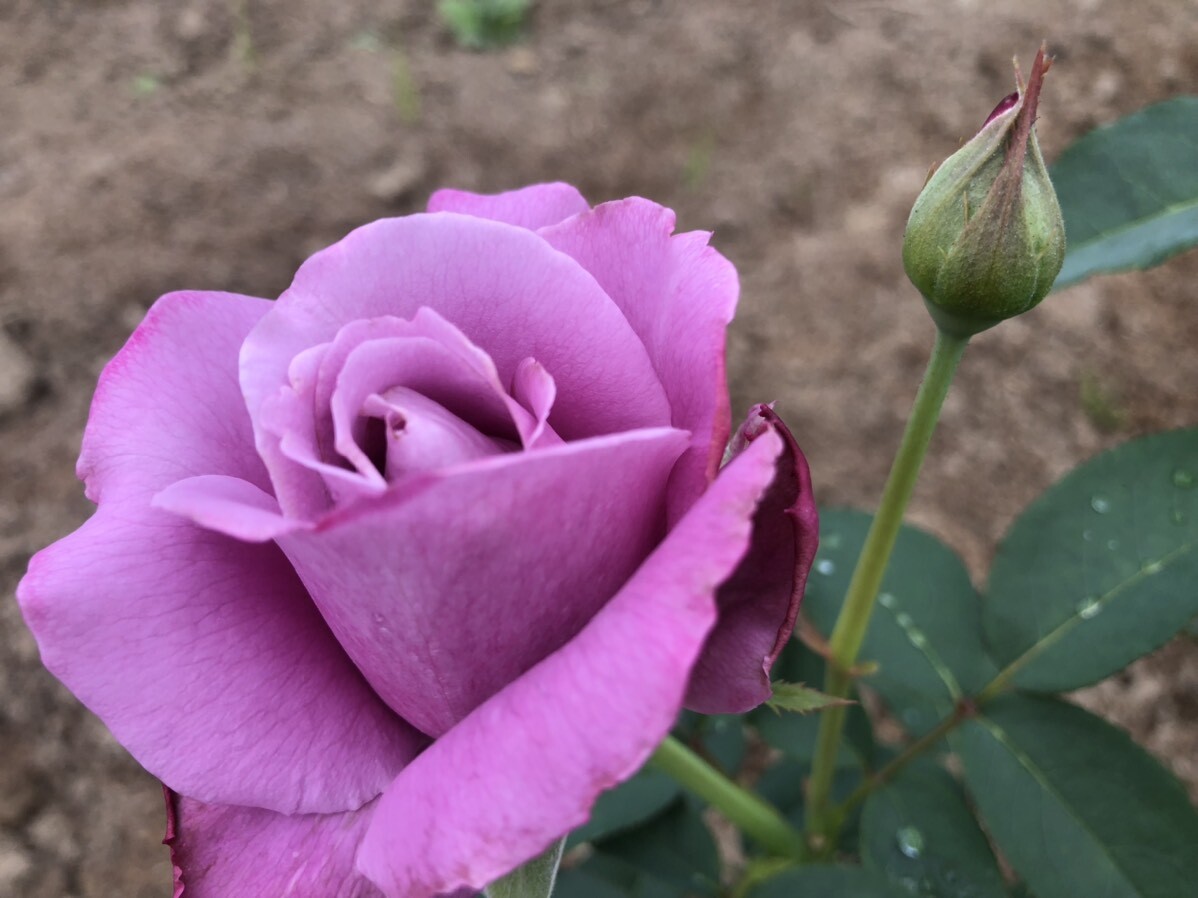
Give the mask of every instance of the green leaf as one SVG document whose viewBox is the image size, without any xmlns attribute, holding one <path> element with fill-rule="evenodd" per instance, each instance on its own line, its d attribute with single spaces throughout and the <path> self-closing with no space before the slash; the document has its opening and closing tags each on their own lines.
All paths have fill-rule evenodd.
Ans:
<svg viewBox="0 0 1198 898">
<path fill-rule="evenodd" d="M 719 879 L 719 853 L 711 834 L 695 809 L 687 801 L 679 800 L 663 813 L 637 828 L 627 830 L 597 845 L 597 852 L 605 858 L 616 861 L 632 873 L 631 887 L 634 894 L 646 894 L 645 889 L 652 887 L 660 891 L 662 885 L 679 894 L 706 896 L 717 894 Z"/>
<path fill-rule="evenodd" d="M 860 827 L 861 850 L 864 864 L 885 874 L 888 878 L 909 888 L 914 884 L 921 895 L 950 898 L 968 894 L 972 898 L 1006 898 L 1005 882 L 989 845 L 955 780 L 942 768 L 928 761 L 908 767 L 886 786 L 870 795 L 864 807 Z"/>
<path fill-rule="evenodd" d="M 805 825 L 805 786 L 810 776 L 810 764 L 783 757 L 765 770 L 755 784 L 754 789 L 760 796 L 783 813 L 786 819 L 801 830 Z M 863 778 L 861 768 L 844 766 L 836 770 L 832 784 L 831 799 L 834 804 L 842 802 L 860 786 Z M 858 804 L 843 823 L 839 840 L 839 849 L 850 853 L 855 847 L 861 808 Z"/>
<path fill-rule="evenodd" d="M 687 890 L 648 875 L 619 859 L 598 854 L 589 857 L 579 866 L 562 870 L 559 875 L 558 894 L 564 898 L 615 898 L 620 895 L 629 898 L 690 898 Z"/>
<path fill-rule="evenodd" d="M 539 856 L 527 862 L 487 887 L 485 893 L 486 898 L 548 898 L 552 895 L 565 843 L 565 838 L 558 840 Z"/>
<path fill-rule="evenodd" d="M 684 710 L 673 730 L 673 736 L 693 749 L 727 775 L 734 777 L 739 771 L 748 750 L 747 734 L 745 730 L 745 718 L 740 715 L 706 715 Z"/>
<path fill-rule="evenodd" d="M 767 707 L 761 707 L 750 713 L 749 720 L 767 743 L 781 751 L 789 757 L 808 763 L 812 760 L 819 724 L 818 715 L 780 714 Z M 872 768 L 876 747 L 869 718 L 854 696 L 854 703 L 848 708 L 846 716 L 846 740 L 842 742 L 837 761 L 839 766 Z M 795 639 L 791 639 L 774 665 L 774 674 L 789 681 L 823 683 L 825 675 L 824 660 Z"/>
<path fill-rule="evenodd" d="M 1084 463 L 1047 491 L 1019 516 L 1004 539 L 992 568 L 984 617 L 985 634 L 995 660 L 1004 665 L 1017 665 L 1013 684 L 1038 691 L 1068 691 L 1099 681 L 1164 643 L 1198 613 L 1198 428 L 1148 436 L 1125 444 Z"/>
<path fill-rule="evenodd" d="M 1067 256 L 1053 288 L 1059 289 L 1098 273 L 1149 268 L 1198 243 L 1198 97 L 1186 96 L 1160 103 L 1090 132 L 1068 148 L 1049 171 L 1066 221 Z"/>
<path fill-rule="evenodd" d="M 837 698 L 801 684 L 778 680 L 772 683 L 773 696 L 765 705 L 778 712 L 793 712 L 804 714 L 830 707 L 851 704 L 848 700 Z"/>
<path fill-rule="evenodd" d="M 589 841 L 599 841 L 614 834 L 641 824 L 660 813 L 675 801 L 681 793 L 681 788 L 674 779 L 663 773 L 652 769 L 645 769 L 629 780 L 609 791 L 602 793 L 595 804 L 588 822 L 570 835 L 569 846 Z"/>
<path fill-rule="evenodd" d="M 814 865 L 786 871 L 760 884 L 749 893 L 751 898 L 844 898 L 911 898 L 911 892 L 891 884 L 877 873 L 857 867 L 824 866 Z"/>
<path fill-rule="evenodd" d="M 743 717 L 737 715 L 704 716 L 700 728 L 700 740 L 704 753 L 715 761 L 718 767 L 729 776 L 735 776 L 741 768 L 748 749 L 748 745 Z"/>
<path fill-rule="evenodd" d="M 989 703 L 982 715 L 965 723 L 950 739 L 964 764 L 965 781 L 1000 849 L 1039 898 L 1175 898 L 1193 894 L 1198 878 L 1198 815 L 1179 783 L 1122 732 L 1085 711 L 1054 697 L 1012 694 Z"/>
<path fill-rule="evenodd" d="M 963 563 L 954 552 L 925 532 L 904 525 L 899 535 L 859 658 L 862 662 L 877 661 L 879 669 L 860 681 L 876 690 L 910 731 L 924 733 L 952 711 L 958 699 L 980 688 L 997 673 L 981 642 L 981 603 Z M 821 510 L 821 545 L 808 585 L 803 611 L 821 634 L 830 634 L 872 517 L 860 511 L 833 508 Z"/>
<path fill-rule="evenodd" d="M 560 871 L 558 878 L 558 894 L 567 898 L 626 898 L 630 892 L 587 869 L 588 865 L 581 868 L 567 869 Z"/>
</svg>

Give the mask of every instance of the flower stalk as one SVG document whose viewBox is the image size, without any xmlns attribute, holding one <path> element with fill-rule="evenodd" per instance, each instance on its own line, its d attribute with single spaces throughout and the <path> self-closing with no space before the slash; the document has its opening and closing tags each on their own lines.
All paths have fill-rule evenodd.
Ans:
<svg viewBox="0 0 1198 898">
<path fill-rule="evenodd" d="M 719 810 L 728 820 L 776 856 L 797 860 L 801 858 L 804 847 L 803 837 L 772 805 L 735 783 L 674 737 L 667 736 L 651 757 L 650 763 Z"/>
<path fill-rule="evenodd" d="M 874 517 L 847 591 L 845 600 L 829 641 L 830 652 L 824 691 L 835 698 L 848 698 L 852 682 L 851 671 L 864 640 L 875 601 L 910 498 L 939 417 L 940 410 L 969 339 L 938 331 L 925 376 L 920 388 L 887 481 L 877 513 Z M 821 836 L 820 844 L 832 845 L 836 823 L 830 800 L 836 758 L 845 723 L 846 707 L 842 705 L 828 708 L 821 714 L 807 802 L 806 822 L 809 836 Z"/>
</svg>

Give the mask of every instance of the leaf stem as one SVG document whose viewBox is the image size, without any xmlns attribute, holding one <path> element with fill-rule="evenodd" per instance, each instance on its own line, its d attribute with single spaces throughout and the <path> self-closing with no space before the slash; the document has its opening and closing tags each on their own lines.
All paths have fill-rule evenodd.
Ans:
<svg viewBox="0 0 1198 898">
<path fill-rule="evenodd" d="M 862 783 L 849 795 L 847 799 L 835 808 L 832 815 L 838 826 L 852 809 L 874 791 L 885 785 L 906 767 L 910 763 L 933 747 L 972 714 L 971 707 L 966 701 L 958 705 L 952 714 L 942 720 L 932 729 L 911 743 L 898 755 Z"/>
<path fill-rule="evenodd" d="M 955 337 L 938 330 L 929 362 L 880 501 L 846 593 L 846 597 L 829 641 L 830 653 L 824 691 L 832 697 L 847 698 L 851 687 L 851 672 L 866 633 L 878 591 L 943 404 L 969 337 Z M 813 843 L 832 846 L 837 826 L 829 800 L 840 740 L 844 729 L 846 709 L 842 706 L 829 708 L 821 714 L 807 802 L 806 826 Z"/>
<path fill-rule="evenodd" d="M 801 834 L 769 803 L 735 783 L 675 738 L 668 736 L 651 757 L 650 763 L 708 802 L 745 833 L 776 855 L 797 860 L 801 857 L 804 843 Z"/>
</svg>

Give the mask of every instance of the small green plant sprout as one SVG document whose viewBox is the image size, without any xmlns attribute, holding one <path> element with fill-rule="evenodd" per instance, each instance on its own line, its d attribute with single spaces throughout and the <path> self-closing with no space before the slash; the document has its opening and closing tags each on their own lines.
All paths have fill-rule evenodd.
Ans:
<svg viewBox="0 0 1198 898">
<path fill-rule="evenodd" d="M 466 48 L 481 50 L 505 46 L 518 40 L 525 34 L 528 15 L 531 5 L 530 0 L 443 0 L 438 5 L 438 11 L 459 45 Z"/>
</svg>

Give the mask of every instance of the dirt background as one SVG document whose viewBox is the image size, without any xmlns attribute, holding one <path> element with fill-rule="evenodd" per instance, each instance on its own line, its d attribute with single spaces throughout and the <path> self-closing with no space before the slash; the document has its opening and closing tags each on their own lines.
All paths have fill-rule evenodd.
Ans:
<svg viewBox="0 0 1198 898">
<path fill-rule="evenodd" d="M 898 261 L 901 228 L 929 164 L 951 153 L 1011 87 L 1011 54 L 1029 59 L 1045 36 L 1058 56 L 1043 98 L 1039 131 L 1048 158 L 1095 125 L 1198 86 L 1198 4 L 1181 0 L 963 0 L 539 2 L 522 44 L 485 55 L 456 48 L 428 4 L 415 2 L 0 0 L 0 730 L 0 895 L 27 898 L 168 896 L 170 888 L 158 788 L 42 669 L 10 595 L 32 552 L 76 527 L 90 511 L 72 472 L 94 379 L 158 294 L 185 287 L 277 296 L 306 255 L 372 218 L 415 211 L 440 184 L 494 191 L 548 178 L 576 182 L 593 202 L 639 193 L 676 208 L 683 228 L 714 229 L 716 245 L 740 267 L 744 292 L 729 356 L 737 412 L 755 400 L 777 399 L 809 453 L 822 501 L 870 506 L 876 499 L 930 344 L 932 328 Z M 1198 256 L 1191 254 L 1149 274 L 1101 279 L 1053 297 L 1034 313 L 975 340 L 950 400 L 911 517 L 947 539 L 980 575 L 1002 531 L 1023 505 L 1076 462 L 1129 436 L 1198 422 Z M 1175 643 L 1083 698 L 1132 732 L 1194 788 L 1198 783 L 1198 645 Z"/>
</svg>

